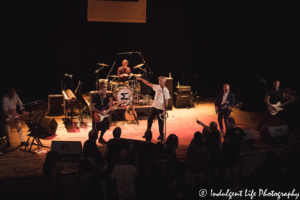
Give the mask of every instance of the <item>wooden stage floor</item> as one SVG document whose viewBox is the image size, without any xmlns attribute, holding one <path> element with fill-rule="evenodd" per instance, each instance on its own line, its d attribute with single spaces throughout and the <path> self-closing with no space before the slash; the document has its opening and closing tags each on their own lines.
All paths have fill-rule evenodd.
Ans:
<svg viewBox="0 0 300 200">
<path fill-rule="evenodd" d="M 177 156 L 180 161 L 184 161 L 187 148 L 196 131 L 202 131 L 203 127 L 196 123 L 196 118 L 206 124 L 208 124 L 212 121 L 217 121 L 217 116 L 214 112 L 214 105 L 212 101 L 197 105 L 193 108 L 189 109 L 185 108 L 179 109 L 173 108 L 173 110 L 169 111 L 169 117 L 167 120 L 167 135 L 172 134 L 176 134 L 179 139 L 179 146 L 177 150 Z M 20 143 L 16 129 L 12 127 L 11 130 L 11 142 L 13 151 L 0 155 L 0 179 L 5 179 L 31 177 L 41 176 L 42 172 L 42 167 L 46 154 L 50 149 L 43 148 L 44 152 L 34 154 L 18 150 L 18 146 Z M 51 146 L 51 141 L 79 141 L 83 144 L 88 138 L 88 133 L 91 129 L 92 123 L 90 122 L 83 126 L 77 125 L 74 126 L 70 125 L 66 127 L 63 123 L 64 116 L 55 116 L 54 118 L 58 123 L 58 127 L 55 136 L 42 140 L 42 143 L 46 146 Z M 112 133 L 113 129 L 118 126 L 122 128 L 122 138 L 138 140 L 143 140 L 142 137 L 146 129 L 147 121 L 144 116 L 144 120 L 139 120 L 139 125 L 135 124 L 120 124 L 124 121 L 118 121 L 117 124 L 111 126 L 104 135 L 104 139 L 108 140 L 113 138 Z M 232 116 L 240 128 L 244 129 L 255 128 L 260 121 L 264 118 L 264 113 L 256 112 L 241 111 L 237 108 L 233 108 Z M 271 148 L 279 151 L 283 145 L 265 145 L 261 142 L 259 132 L 255 132 L 256 140 L 254 148 L 248 149 L 244 149 L 241 154 L 246 155 L 254 155 L 260 152 L 265 152 Z M 77 164 L 60 164 L 62 167 L 62 173 L 71 173 L 77 171 Z M 152 126 L 153 138 L 153 142 L 156 144 L 159 133 L 157 119 Z M 271 126 L 282 125 L 285 123 L 280 119 L 275 117 L 268 125 Z M 291 136 L 290 143 L 294 145 L 299 145 L 299 133 Z M 24 137 L 26 141 L 28 128 L 24 122 L 22 124 Z M 255 160 L 248 159 L 248 162 L 258 164 L 262 158 L 261 156 L 253 159 Z M 103 154 L 107 145 L 97 144 Z M 242 173 L 247 174 L 254 167 L 252 163 L 252 167 L 246 170 Z M 243 163 L 244 166 L 249 164 Z"/>
</svg>

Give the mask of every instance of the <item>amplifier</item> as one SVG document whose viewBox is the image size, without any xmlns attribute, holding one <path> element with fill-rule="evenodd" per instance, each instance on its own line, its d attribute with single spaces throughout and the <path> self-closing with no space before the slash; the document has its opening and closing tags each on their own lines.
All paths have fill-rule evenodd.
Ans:
<svg viewBox="0 0 300 200">
<path fill-rule="evenodd" d="M 57 115 L 60 116 L 58 115 L 63 115 L 64 113 L 64 109 L 65 111 L 64 106 L 65 108 L 64 101 L 64 96 L 61 94 L 55 94 L 53 95 L 48 95 L 48 111 L 49 111 L 48 115 L 55 115 L 53 116 Z"/>
<path fill-rule="evenodd" d="M 190 102 L 193 97 L 193 95 L 191 91 L 190 93 L 186 94 L 179 94 L 175 93 L 175 106 L 176 108 L 180 108 L 190 106 Z"/>
<path fill-rule="evenodd" d="M 177 89 L 177 93 L 180 94 L 187 94 L 191 92 L 191 87 L 189 86 L 177 86 L 176 89 Z"/>
</svg>

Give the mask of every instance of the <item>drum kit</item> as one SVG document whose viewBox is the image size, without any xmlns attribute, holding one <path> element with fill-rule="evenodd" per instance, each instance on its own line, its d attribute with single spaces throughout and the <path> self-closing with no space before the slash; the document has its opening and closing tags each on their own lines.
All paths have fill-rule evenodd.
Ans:
<svg viewBox="0 0 300 200">
<path fill-rule="evenodd" d="M 132 103 L 140 100 L 141 94 L 141 83 L 134 78 L 143 76 L 140 74 L 134 74 L 130 73 L 132 74 L 123 74 L 123 76 L 128 76 L 128 80 L 123 82 L 116 80 L 119 77 L 116 75 L 110 75 L 109 77 L 113 78 L 112 80 L 108 81 L 107 82 L 107 87 L 108 91 L 111 91 L 113 95 L 115 101 L 122 102 L 126 102 L 125 105 L 128 105 Z M 132 69 L 139 68 L 145 64 L 143 63 L 138 65 L 137 65 Z"/>
</svg>

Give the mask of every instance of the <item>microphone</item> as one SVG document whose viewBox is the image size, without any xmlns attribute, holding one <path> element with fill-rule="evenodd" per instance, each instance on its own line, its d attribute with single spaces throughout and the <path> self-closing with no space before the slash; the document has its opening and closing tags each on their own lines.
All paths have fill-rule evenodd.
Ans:
<svg viewBox="0 0 300 200">
<path fill-rule="evenodd" d="M 65 73 L 65 76 L 69 76 L 71 79 L 73 75 L 70 75 Z"/>
<path fill-rule="evenodd" d="M 261 82 L 267 82 L 265 80 L 261 79 Z"/>
</svg>

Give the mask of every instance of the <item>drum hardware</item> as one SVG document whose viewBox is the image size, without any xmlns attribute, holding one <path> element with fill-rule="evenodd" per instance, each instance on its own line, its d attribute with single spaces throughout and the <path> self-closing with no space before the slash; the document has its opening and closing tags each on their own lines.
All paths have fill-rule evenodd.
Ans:
<svg viewBox="0 0 300 200">
<path fill-rule="evenodd" d="M 97 65 L 105 66 L 109 66 L 109 65 L 102 63 L 97 63 Z"/>
<path fill-rule="evenodd" d="M 144 63 L 140 63 L 142 64 L 139 64 L 133 67 L 133 69 L 139 68 L 144 65 L 146 64 Z"/>
<path fill-rule="evenodd" d="M 96 84 L 95 82 L 96 86 L 96 90 L 98 91 L 99 90 L 98 77 L 98 72 L 104 68 L 104 67 L 108 66 L 108 65 L 101 63 L 97 63 L 97 64 L 102 66 L 102 67 L 95 71 L 96 75 Z"/>
</svg>

